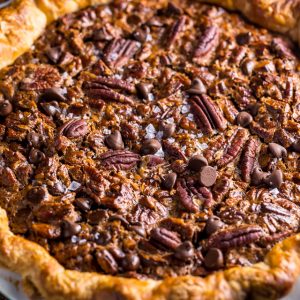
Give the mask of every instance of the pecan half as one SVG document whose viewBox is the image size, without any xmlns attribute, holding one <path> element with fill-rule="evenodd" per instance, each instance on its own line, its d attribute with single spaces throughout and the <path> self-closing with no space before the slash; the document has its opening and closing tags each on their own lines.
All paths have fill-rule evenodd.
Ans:
<svg viewBox="0 0 300 300">
<path fill-rule="evenodd" d="M 150 234 L 151 239 L 160 244 L 170 249 L 174 250 L 181 244 L 181 240 L 178 233 L 171 231 L 168 230 L 164 228 L 156 228 L 152 230 Z"/>
<path fill-rule="evenodd" d="M 251 137 L 247 142 L 243 151 L 241 159 L 241 173 L 242 179 L 246 182 L 250 182 L 252 170 L 255 162 L 256 156 L 258 151 L 259 143 L 255 138 Z"/>
<path fill-rule="evenodd" d="M 260 124 L 256 122 L 252 122 L 250 125 L 251 134 L 252 133 L 256 134 L 261 138 L 267 143 L 272 142 L 274 134 L 276 129 L 274 128 L 263 128 Z"/>
<path fill-rule="evenodd" d="M 108 77 L 98 76 L 97 78 L 93 79 L 90 81 L 85 81 L 82 86 L 86 89 L 94 89 L 101 88 L 104 86 L 111 88 L 118 89 L 131 93 L 134 93 L 136 89 L 134 85 L 126 81 L 116 78 L 112 77 Z"/>
<path fill-rule="evenodd" d="M 85 120 L 81 119 L 79 120 L 71 120 L 62 125 L 60 129 L 59 130 L 59 135 L 63 135 L 69 138 L 78 138 L 83 136 L 87 134 L 88 132 L 88 126 Z"/>
<path fill-rule="evenodd" d="M 201 36 L 197 42 L 194 52 L 194 58 L 202 57 L 208 55 L 215 50 L 218 44 L 219 40 L 219 30 L 217 26 L 212 25 L 205 28 Z"/>
<path fill-rule="evenodd" d="M 104 271 L 107 273 L 111 274 L 115 274 L 118 270 L 118 265 L 111 253 L 108 250 L 104 249 L 99 251 L 96 254 L 96 258 L 98 263 L 103 270 Z"/>
<path fill-rule="evenodd" d="M 195 120 L 197 124 L 203 132 L 207 134 L 211 134 L 215 128 L 222 131 L 227 127 L 227 122 L 216 103 L 212 101 L 210 97 L 206 95 L 200 95 L 199 97 L 195 97 L 190 100 L 191 104 L 191 112 L 194 114 Z"/>
<path fill-rule="evenodd" d="M 103 153 L 100 157 L 101 162 L 102 160 L 102 166 L 106 168 L 114 169 L 119 170 L 128 170 L 134 167 L 140 159 L 139 155 L 129 151 L 123 150 L 118 150 L 114 151 L 110 151 Z"/>
<path fill-rule="evenodd" d="M 186 17 L 184 16 L 182 16 L 172 24 L 167 33 L 167 36 L 164 42 L 167 47 L 170 48 L 174 43 L 178 37 L 178 36 L 183 29 L 186 21 Z"/>
<path fill-rule="evenodd" d="M 140 43 L 136 41 L 123 39 L 122 38 L 118 38 L 113 40 L 105 47 L 104 52 L 104 61 L 111 67 L 117 68 L 121 67 L 127 63 L 129 59 L 133 57 L 140 47 Z"/>
<path fill-rule="evenodd" d="M 99 100 L 115 101 L 132 105 L 134 102 L 133 100 L 126 96 L 111 89 L 104 85 L 99 84 L 95 85 L 96 84 L 92 85 L 87 85 L 85 88 L 85 93 L 88 97 Z"/>
<path fill-rule="evenodd" d="M 245 225 L 240 227 L 221 231 L 219 231 L 214 234 L 209 238 L 205 247 L 208 248 L 212 248 L 214 247 L 222 249 L 236 248 L 245 245 L 258 241 L 262 237 L 264 233 L 261 227 L 254 225 Z"/>
<path fill-rule="evenodd" d="M 233 161 L 239 154 L 242 150 L 244 145 L 246 142 L 248 137 L 248 133 L 247 130 L 243 129 L 238 129 L 231 140 L 231 142 L 228 146 L 220 160 L 218 161 L 217 166 L 222 167 Z"/>
<path fill-rule="evenodd" d="M 195 204 L 191 196 L 189 195 L 188 188 L 185 181 L 183 180 L 179 180 L 177 183 L 177 195 L 180 203 L 183 207 L 183 208 L 189 212 L 190 212 L 194 213 L 199 211 L 199 207 Z"/>
<path fill-rule="evenodd" d="M 186 157 L 180 148 L 173 144 L 165 140 L 164 139 L 162 143 L 163 149 L 166 153 L 168 155 L 176 159 L 180 159 L 186 161 Z"/>
</svg>

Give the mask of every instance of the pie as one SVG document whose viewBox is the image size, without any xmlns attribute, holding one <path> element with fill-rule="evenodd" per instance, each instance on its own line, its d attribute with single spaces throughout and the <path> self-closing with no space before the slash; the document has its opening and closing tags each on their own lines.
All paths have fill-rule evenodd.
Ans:
<svg viewBox="0 0 300 300">
<path fill-rule="evenodd" d="M 120 1 L 43 1 L 19 0 L 0 10 L 0 263 L 22 275 L 24 288 L 31 299 L 151 299 L 155 300 L 214 299 L 276 299 L 288 292 L 300 272 L 300 74 L 300 64 L 297 47 L 300 9 L 299 1 L 214 1 L 210 4 L 186 0 L 169 2 L 161 0 Z M 221 8 L 218 3 L 232 10 L 239 10 L 252 21 L 269 29 L 264 29 L 248 22 L 238 13 Z"/>
</svg>

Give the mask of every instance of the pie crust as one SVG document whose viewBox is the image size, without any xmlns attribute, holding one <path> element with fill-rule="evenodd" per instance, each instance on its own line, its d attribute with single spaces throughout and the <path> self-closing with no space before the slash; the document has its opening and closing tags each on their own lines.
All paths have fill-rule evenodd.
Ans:
<svg viewBox="0 0 300 300">
<path fill-rule="evenodd" d="M 116 300 L 135 299 L 171 300 L 186 299 L 276 299 L 288 292 L 300 273 L 300 234 L 295 235 L 279 243 L 268 253 L 263 262 L 255 264 L 250 267 L 235 267 L 224 271 L 216 272 L 204 278 L 189 276 L 170 278 L 163 280 L 137 280 L 99 274 L 66 270 L 42 247 L 19 236 L 13 234 L 9 229 L 7 216 L 4 210 L 0 208 L 0 264 L 22 275 L 24 287 L 28 295 L 33 298 L 40 296 L 44 299 L 112 299 Z M 30 47 L 38 36 L 42 33 L 46 25 L 64 14 L 78 10 L 86 6 L 106 2 L 102 0 L 54 0 L 16 0 L 11 6 L 0 11 L 0 68 L 10 64 Z M 252 21 L 273 30 L 288 34 L 295 41 L 300 41 L 300 1 L 276 0 L 213 0 L 208 2 L 222 5 L 228 9 L 239 10 Z"/>
</svg>

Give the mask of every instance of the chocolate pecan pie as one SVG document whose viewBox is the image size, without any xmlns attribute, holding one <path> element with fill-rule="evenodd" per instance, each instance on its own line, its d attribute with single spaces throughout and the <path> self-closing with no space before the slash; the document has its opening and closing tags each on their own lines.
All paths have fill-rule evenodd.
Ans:
<svg viewBox="0 0 300 300">
<path fill-rule="evenodd" d="M 101 1 L 42 1 L 23 0 L 14 2 L 0 12 L 0 172 L 0 263 L 22 274 L 26 291 L 33 298 L 37 296 L 49 299 L 276 299 L 287 292 L 300 272 L 300 147 L 300 63 L 296 44 L 298 31 L 299 1 L 210 1 L 242 12 L 253 21 L 283 34 L 273 33 L 246 22 L 241 16 L 214 5 L 186 0 L 169 2 L 164 0 L 114 1 L 106 5 Z"/>
</svg>

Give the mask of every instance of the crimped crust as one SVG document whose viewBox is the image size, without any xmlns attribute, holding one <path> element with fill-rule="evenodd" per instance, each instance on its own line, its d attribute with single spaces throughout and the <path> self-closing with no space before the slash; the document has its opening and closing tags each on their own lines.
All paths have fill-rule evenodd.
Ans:
<svg viewBox="0 0 300 300">
<path fill-rule="evenodd" d="M 237 267 L 221 272 L 217 272 L 205 278 L 189 276 L 166 279 L 162 281 L 128 279 L 91 273 L 84 273 L 66 270 L 40 246 L 21 237 L 15 235 L 9 230 L 7 217 L 4 210 L 0 208 L 0 262 L 10 269 L 22 274 L 27 291 L 34 294 L 37 290 L 44 299 L 75 299 L 79 300 L 83 299 L 144 300 L 161 300 L 166 299 L 170 300 L 217 299 L 223 300 L 244 299 L 248 297 L 252 299 L 276 299 L 289 291 L 300 272 L 300 234 L 296 235 L 277 244 L 269 253 L 263 262 L 249 267 Z"/>
<path fill-rule="evenodd" d="M 276 245 L 265 258 L 264 262 L 256 264 L 250 267 L 237 267 L 224 271 L 215 273 L 204 278 L 189 276 L 166 279 L 162 281 L 129 279 L 92 273 L 85 273 L 66 270 L 42 247 L 19 236 L 14 235 L 9 228 L 5 210 L 0 209 L 0 263 L 22 275 L 27 293 L 33 297 L 38 293 L 45 299 L 146 299 L 175 299 L 245 299 L 249 297 L 253 299 L 276 299 L 288 292 L 300 272 L 300 234 L 296 235 Z M 66 13 L 74 11 L 92 4 L 102 3 L 105 1 L 49 1 L 43 0 L 34 2 L 29 0 L 15 1 L 13 6 L 0 11 L 1 34 L 0 45 L 0 68 L 11 63 L 31 46 L 36 38 L 41 34 L 47 23 L 51 22 Z M 296 41 L 298 40 L 298 29 L 299 1 L 256 1 L 252 0 L 245 5 L 244 1 L 205 1 L 223 5 L 227 8 L 241 11 L 251 20 L 271 29 L 288 34 Z M 11 24 L 15 24 L 13 28 Z"/>
</svg>

